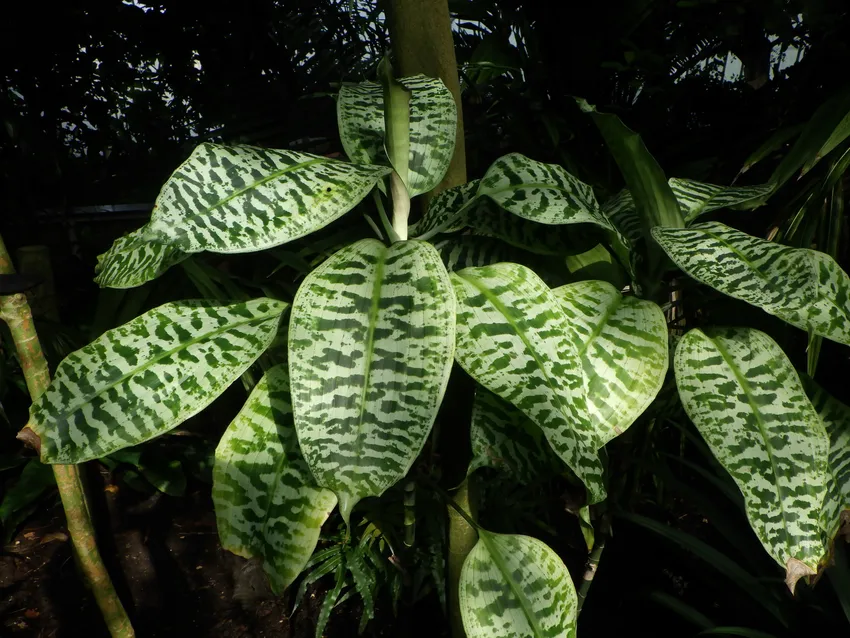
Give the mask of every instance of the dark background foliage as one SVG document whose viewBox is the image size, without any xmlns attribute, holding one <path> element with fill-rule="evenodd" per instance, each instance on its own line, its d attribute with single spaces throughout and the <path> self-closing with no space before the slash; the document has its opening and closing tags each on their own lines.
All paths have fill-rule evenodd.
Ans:
<svg viewBox="0 0 850 638">
<path fill-rule="evenodd" d="M 296 149 L 327 155 L 340 154 L 333 95 L 341 82 L 373 78 L 378 60 L 388 47 L 383 6 L 374 0 L 243 0 L 237 4 L 189 0 L 154 1 L 88 0 L 53 4 L 20 2 L 0 23 L 0 175 L 0 232 L 11 250 L 34 243 L 49 246 L 57 283 L 60 315 L 65 325 L 91 324 L 98 292 L 91 280 L 96 258 L 119 234 L 143 224 L 162 183 L 202 140 Z M 618 115 L 642 137 L 668 175 L 716 183 L 765 181 L 776 162 L 769 159 L 738 178 L 744 160 L 776 131 L 805 122 L 825 100 L 846 88 L 850 57 L 850 6 L 843 0 L 627 0 L 583 3 L 510 0 L 451 0 L 461 75 L 469 178 L 479 177 L 494 158 L 511 151 L 563 165 L 605 194 L 615 193 L 623 183 L 593 124 L 574 104 L 577 96 Z M 584 636 L 637 628 L 678 635 L 696 635 L 690 609 L 736 624 L 790 636 L 801 627 L 826 631 L 843 622 L 833 592 L 824 583 L 795 602 L 794 620 L 784 629 L 697 557 L 625 520 L 612 540 L 581 623 Z M 718 545 L 724 542 L 705 525 L 707 514 L 692 496 L 646 471 L 638 479 L 631 505 L 642 513 Z M 761 236 L 788 217 L 796 186 L 792 182 L 765 208 L 745 213 L 749 232 Z M 825 343 L 821 370 L 831 391 L 847 399 L 845 384 L 846 352 Z M 642 449 L 646 466 L 682 442 L 678 433 L 652 438 L 636 425 L 631 450 Z M 734 556 L 761 551 L 754 545 L 725 548 Z M 837 256 L 847 270 L 846 230 Z M 714 314 L 750 312 L 733 303 Z M 354 635 L 337 622 L 335 635 Z M 439 612 L 426 606 L 434 624 Z M 747 536 L 746 521 L 736 520 Z"/>
</svg>

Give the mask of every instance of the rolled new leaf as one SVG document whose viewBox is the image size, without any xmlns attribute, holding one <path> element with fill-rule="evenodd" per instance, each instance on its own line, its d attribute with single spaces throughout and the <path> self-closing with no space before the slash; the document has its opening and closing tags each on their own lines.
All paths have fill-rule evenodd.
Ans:
<svg viewBox="0 0 850 638">
<path fill-rule="evenodd" d="M 424 444 L 444 394 L 452 364 L 455 338 L 455 303 L 447 273 L 435 248 L 420 241 L 400 241 L 388 247 L 378 240 L 366 239 L 342 249 L 306 277 L 295 297 L 289 331 L 289 360 L 295 425 L 303 455 L 319 485 L 335 491 L 345 521 L 360 498 L 379 495 L 405 475 Z"/>
<path fill-rule="evenodd" d="M 793 593 L 798 578 L 816 574 L 826 553 L 820 525 L 821 512 L 827 495 L 829 440 L 824 426 L 806 395 L 795 370 L 778 345 L 763 332 L 745 328 L 718 328 L 710 331 L 690 330 L 677 345 L 674 364 L 679 393 L 685 409 L 718 460 L 730 474 L 742 492 L 750 524 L 768 553 L 786 569 L 786 582 Z"/>
<path fill-rule="evenodd" d="M 468 638 L 513 638 L 517 637 L 550 638 L 576 638 L 577 596 L 568 570 L 555 552 L 541 541 L 528 536 L 500 534 L 479 530 L 479 541 L 464 561 L 459 584 L 459 595 L 462 620 Z"/>
<path fill-rule="evenodd" d="M 288 374 L 285 364 L 271 368 L 255 386 L 242 409 L 225 432 L 215 452 L 212 493 L 219 537 L 224 548 L 246 558 L 260 556 L 274 592 L 281 593 L 300 574 L 315 549 L 322 525 L 336 505 L 336 496 L 329 490 L 317 487 L 300 451 L 293 423 Z"/>
<path fill-rule="evenodd" d="M 669 363 L 667 328 L 666 320 L 662 311 L 655 303 L 632 297 L 623 297 L 611 284 L 601 281 L 585 281 L 560 287 L 553 290 L 567 316 L 567 324 L 580 357 L 586 385 L 587 408 L 601 445 L 620 435 L 637 419 L 656 397 L 663 384 Z"/>
<path fill-rule="evenodd" d="M 72 353 L 59 364 L 53 381 L 47 390 L 31 407 L 30 418 L 22 436 L 36 435 L 40 441 L 41 460 L 46 463 L 74 464 L 101 457 L 116 451 L 151 439 L 172 429 L 210 404 L 263 353 L 275 337 L 286 303 L 265 297 L 247 302 L 225 305 L 201 301 L 172 302 L 151 310 L 123 325 L 108 331 L 83 348 Z"/>
<path fill-rule="evenodd" d="M 447 170 L 455 148 L 457 111 L 451 94 L 441 80 L 418 75 L 397 80 L 409 93 L 409 159 L 407 170 L 406 184 L 411 197 L 430 191 L 441 181 Z M 358 84 L 346 84 L 341 88 L 337 103 L 337 118 L 342 144 L 351 161 L 363 164 L 388 164 L 385 148 L 384 97 L 382 84 L 364 81 Z"/>
<path fill-rule="evenodd" d="M 149 240 L 169 244 L 183 252 L 192 253 L 203 251 L 234 253 L 257 251 L 280 245 L 319 230 L 349 211 L 366 196 L 380 179 L 389 173 L 390 168 L 346 163 L 318 155 L 245 146 L 228 146 L 205 143 L 197 147 L 186 161 L 171 175 L 158 196 L 145 236 Z"/>
<path fill-rule="evenodd" d="M 670 228 L 653 228 L 653 236 L 678 267 L 693 278 L 723 293 L 761 308 L 795 326 L 844 344 L 850 344 L 850 279 L 833 258 L 819 251 L 792 248 L 754 237 L 716 222 L 709 222 L 682 229 Z"/>
<path fill-rule="evenodd" d="M 542 429 L 548 441 L 558 455 L 586 485 L 591 503 L 604 500 L 603 468 L 598 452 L 600 442 L 589 414 L 580 358 L 568 328 L 568 320 L 558 299 L 532 270 L 518 264 L 502 263 L 479 268 L 470 268 L 450 274 L 458 301 L 456 358 L 459 364 L 484 387 L 517 407 Z"/>
</svg>

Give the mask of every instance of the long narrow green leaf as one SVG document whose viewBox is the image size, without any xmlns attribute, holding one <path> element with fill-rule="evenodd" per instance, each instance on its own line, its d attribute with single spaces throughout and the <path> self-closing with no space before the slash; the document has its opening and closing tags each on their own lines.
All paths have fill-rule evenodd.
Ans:
<svg viewBox="0 0 850 638">
<path fill-rule="evenodd" d="M 482 387 L 477 387 L 474 399 L 471 420 L 470 435 L 473 458 L 469 465 L 468 474 L 482 467 L 490 467 L 507 472 L 520 483 L 527 484 L 539 478 L 554 474 L 564 467 L 547 442 L 541 429 L 515 406 Z"/>
<path fill-rule="evenodd" d="M 584 100 L 578 99 L 579 108 L 590 115 L 599 129 L 623 176 L 627 186 L 635 201 L 636 206 L 645 233 L 655 226 L 678 228 L 684 227 L 684 222 L 678 204 L 660 166 L 649 152 L 639 135 L 624 125 L 618 116 L 612 114 L 599 112 Z"/>
<path fill-rule="evenodd" d="M 705 332 L 694 328 L 678 343 L 674 364 L 679 393 L 686 411 L 718 459 L 732 476 L 743 494 L 750 523 L 768 553 L 786 569 L 786 582 L 792 592 L 800 577 L 816 574 L 826 553 L 820 527 L 820 515 L 827 493 L 829 440 L 823 424 L 806 396 L 796 372 L 778 345 L 764 333 L 752 329 L 726 328 Z"/>
<path fill-rule="evenodd" d="M 778 129 L 746 159 L 739 173 L 744 173 L 753 167 L 757 163 L 765 159 L 781 147 L 800 133 L 805 126 L 801 124 Z"/>
<path fill-rule="evenodd" d="M 227 146 L 204 143 L 197 147 L 190 156 L 172 175 L 164 185 L 157 199 L 151 220 L 146 227 L 145 239 L 165 243 L 187 253 L 206 251 L 229 253 L 257 251 L 273 247 L 310 234 L 342 216 L 363 199 L 390 169 L 385 167 L 352 164 L 310 154 L 245 146 Z"/>
<path fill-rule="evenodd" d="M 664 381 L 669 362 L 666 318 L 660 308 L 652 302 L 623 296 L 610 284 L 602 281 L 585 281 L 560 287 L 553 291 L 566 315 L 570 332 L 580 359 L 585 381 L 588 413 L 595 428 L 600 446 L 623 433 L 643 412 L 656 397 Z"/>
<path fill-rule="evenodd" d="M 558 299 L 532 271 L 518 264 L 504 263 L 486 267 L 465 269 L 451 275 L 458 301 L 457 358 L 459 364 L 484 387 L 517 407 L 541 428 L 553 449 L 584 483 L 588 490 L 590 502 L 599 502 L 605 495 L 602 464 L 597 451 L 600 445 L 597 433 L 589 416 L 580 359 L 568 328 L 568 320 Z"/>
<path fill-rule="evenodd" d="M 459 584 L 460 605 L 464 628 L 469 638 L 576 638 L 577 597 L 574 586 L 568 571 L 556 553 L 541 541 L 528 536 L 497 534 L 480 530 L 478 542 L 464 561 Z"/>
<path fill-rule="evenodd" d="M 215 452 L 212 493 L 218 531 L 222 547 L 245 558 L 260 556 L 273 589 L 278 594 L 291 584 L 304 568 L 317 544 L 321 526 L 336 505 L 336 498 L 332 491 L 315 487 L 315 482 L 300 452 L 292 419 L 288 373 L 284 364 L 270 369 L 256 385 L 242 409 L 225 432 Z"/>
<path fill-rule="evenodd" d="M 845 344 L 850 344 L 850 279 L 834 260 L 824 253 L 809 249 L 796 249 L 759 239 L 719 223 L 710 222 L 683 229 L 654 228 L 652 234 L 674 262 L 690 276 L 728 295 L 755 305 L 797 327 Z"/>
<path fill-rule="evenodd" d="M 283 302 L 264 298 L 230 305 L 194 301 L 172 302 L 149 311 L 124 325 L 108 331 L 88 345 L 72 353 L 60 363 L 50 387 L 32 406 L 28 425 L 41 440 L 41 460 L 47 463 L 81 463 L 151 439 L 172 429 L 207 406 L 247 369 L 268 347 L 277 333 L 281 315 L 288 306 Z"/>
<path fill-rule="evenodd" d="M 319 484 L 336 492 L 342 514 L 346 521 L 352 508 L 362 497 L 379 495 L 406 474 L 430 431 L 447 384 L 453 356 L 455 336 L 454 299 L 448 275 L 434 247 L 419 241 L 398 242 L 389 247 L 368 238 L 341 250 L 306 277 L 295 297 L 289 331 L 289 360 L 296 427 L 303 454 Z"/>
<path fill-rule="evenodd" d="M 189 255 L 169 244 L 145 240 L 147 228 L 143 227 L 116 240 L 107 252 L 98 256 L 95 282 L 104 287 L 120 289 L 133 288 L 156 278 L 172 266 L 186 259 Z"/>
<path fill-rule="evenodd" d="M 419 75 L 398 80 L 410 93 L 409 115 L 410 146 L 407 185 L 411 197 L 430 191 L 439 183 L 447 171 L 455 146 L 457 112 L 453 97 L 441 80 Z M 337 117 L 341 141 L 350 160 L 362 164 L 389 164 L 385 149 L 385 127 L 383 105 L 384 98 L 381 84 L 372 82 L 342 85 L 337 104 Z"/>
</svg>

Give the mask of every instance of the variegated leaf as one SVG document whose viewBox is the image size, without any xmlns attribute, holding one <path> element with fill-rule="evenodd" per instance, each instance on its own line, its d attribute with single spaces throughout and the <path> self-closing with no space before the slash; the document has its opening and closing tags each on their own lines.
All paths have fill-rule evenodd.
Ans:
<svg viewBox="0 0 850 638">
<path fill-rule="evenodd" d="M 123 448 L 149 440 L 172 429 L 207 406 L 247 369 L 269 346 L 276 334 L 281 315 L 288 304 L 264 298 L 230 305 L 194 301 L 172 302 L 151 310 L 123 325 L 108 331 L 83 348 L 72 353 L 60 363 L 50 387 L 32 406 L 28 425 L 41 440 L 41 461 L 49 463 L 74 464 L 101 457 Z"/>
<path fill-rule="evenodd" d="M 520 483 L 528 484 L 542 477 L 554 475 L 564 468 L 546 440 L 541 429 L 516 407 L 480 386 L 476 390 L 472 411 L 470 433 L 473 458 L 468 469 L 468 474 L 482 467 L 490 467 L 507 472 Z"/>
<path fill-rule="evenodd" d="M 409 230 L 412 237 L 428 234 L 429 236 L 439 233 L 452 233 L 460 230 L 467 225 L 466 212 L 474 204 L 479 183 L 479 180 L 474 180 L 464 184 L 441 191 L 431 199 L 423 217 L 416 223 L 411 225 Z"/>
<path fill-rule="evenodd" d="M 719 209 L 731 207 L 763 198 L 773 192 L 775 185 L 771 184 L 765 184 L 741 187 L 723 186 L 698 182 L 691 180 L 675 178 L 670 178 L 668 182 L 679 204 L 685 223 L 689 224 L 702 215 Z"/>
<path fill-rule="evenodd" d="M 182 252 L 169 244 L 152 241 L 145 239 L 146 228 L 144 227 L 117 239 L 106 253 L 99 256 L 96 268 L 97 276 L 94 281 L 102 287 L 124 289 L 139 286 L 158 277 L 170 267 L 188 258 L 189 254 Z"/>
<path fill-rule="evenodd" d="M 822 524 L 827 536 L 827 540 L 831 542 L 840 525 L 843 516 L 847 517 L 847 513 L 850 509 L 850 408 L 830 395 L 810 378 L 804 376 L 803 381 L 805 389 L 825 428 L 830 440 L 829 463 L 831 473 L 829 491 L 824 507 Z"/>
<path fill-rule="evenodd" d="M 506 261 L 520 261 L 522 257 L 528 257 L 521 250 L 492 238 L 466 235 L 442 239 L 434 242 L 433 246 L 439 253 L 448 271 L 460 270 L 469 267 L 478 267 Z"/>
<path fill-rule="evenodd" d="M 158 197 L 144 238 L 169 244 L 186 253 L 205 251 L 228 253 L 257 251 L 273 247 L 312 233 L 342 216 L 363 199 L 390 169 L 385 167 L 351 164 L 311 154 L 246 146 L 228 146 L 205 143 L 197 147 L 186 161 L 170 176 Z"/>
<path fill-rule="evenodd" d="M 531 270 L 518 264 L 502 263 L 491 266 L 465 269 L 451 274 L 458 302 L 456 357 L 459 364 L 484 387 L 517 407 L 542 429 L 548 441 L 560 458 L 571 468 L 587 487 L 590 503 L 604 500 L 603 467 L 597 451 L 600 445 L 594 426 L 590 419 L 585 394 L 580 357 L 571 338 L 567 318 L 558 299 Z"/>
<path fill-rule="evenodd" d="M 819 521 L 827 490 L 829 439 L 817 413 L 807 398 L 796 372 L 778 345 L 767 335 L 754 329 L 738 328 L 719 328 L 704 332 L 696 328 L 687 333 L 678 344 L 674 364 L 679 393 L 686 411 L 719 461 L 731 475 L 742 492 L 750 523 L 768 553 L 786 569 L 786 582 L 793 593 L 798 578 L 816 573 L 825 551 Z"/>
<path fill-rule="evenodd" d="M 694 225 L 685 229 L 653 228 L 653 236 L 676 264 L 690 276 L 728 295 L 755 305 L 797 327 L 845 344 L 850 344 L 850 279 L 832 257 L 816 250 L 791 248 L 757 238 L 715 222 Z"/>
<path fill-rule="evenodd" d="M 642 238 L 643 232 L 635 203 L 631 194 L 627 189 L 623 189 L 616 195 L 606 200 L 602 207 L 602 213 L 627 241 L 630 246 L 636 245 Z"/>
<path fill-rule="evenodd" d="M 440 182 L 447 170 L 454 151 L 457 122 L 456 106 L 453 97 L 441 80 L 419 75 L 397 80 L 410 92 L 410 154 L 408 170 L 408 189 L 411 197 L 430 191 Z M 342 86 L 337 103 L 337 116 L 340 135 L 346 154 L 354 163 L 387 165 L 388 161 L 384 148 L 383 88 L 379 83 L 366 82 L 358 84 Z"/>
<path fill-rule="evenodd" d="M 378 241 L 367 238 L 339 251 L 306 277 L 295 298 L 289 332 L 289 356 L 295 424 L 304 457 L 319 484 L 336 492 L 344 519 L 359 500 L 367 496 L 378 496 L 407 473 L 430 431 L 448 381 L 454 351 L 454 299 L 446 271 L 435 248 L 420 241 L 397 242 L 389 247 Z"/>
<path fill-rule="evenodd" d="M 477 193 L 478 197 L 488 197 L 505 210 L 529 220 L 544 224 L 564 224 L 589 223 L 608 229 L 613 228 L 601 213 L 591 187 L 576 178 L 557 165 L 538 162 L 517 153 L 511 153 L 495 161 L 489 168 L 480 182 Z"/>
<path fill-rule="evenodd" d="M 336 505 L 336 498 L 332 491 L 317 487 L 300 451 L 293 423 L 287 365 L 278 365 L 268 370 L 252 391 L 243 407 L 224 433 L 215 452 L 212 493 L 219 537 L 225 549 L 245 558 L 262 557 L 265 572 L 275 592 L 280 594 L 299 575 L 314 551 L 322 525 Z"/>
<path fill-rule="evenodd" d="M 464 628 L 469 638 L 576 638 L 577 596 L 568 570 L 555 552 L 542 542 L 529 536 L 500 534 L 479 530 L 479 541 L 464 561 L 459 584 L 460 607 Z"/>
<path fill-rule="evenodd" d="M 586 385 L 587 407 L 601 445 L 620 435 L 637 419 L 656 397 L 661 388 L 667 371 L 669 358 L 666 320 L 662 311 L 655 303 L 632 297 L 623 297 L 611 284 L 601 281 L 585 281 L 556 288 L 553 292 L 560 301 L 567 318 L 567 324 L 580 357 Z"/>
</svg>

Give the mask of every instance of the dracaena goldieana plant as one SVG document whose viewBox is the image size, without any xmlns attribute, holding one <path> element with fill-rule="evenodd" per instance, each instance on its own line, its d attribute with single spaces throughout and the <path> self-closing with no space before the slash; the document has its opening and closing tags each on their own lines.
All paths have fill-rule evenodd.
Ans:
<svg viewBox="0 0 850 638">
<path fill-rule="evenodd" d="M 682 180 L 658 181 L 659 170 L 640 143 L 617 119 L 581 104 L 596 120 L 631 189 L 600 205 L 592 189 L 561 168 L 512 153 L 495 161 L 481 179 L 438 193 L 415 224 L 408 226 L 411 198 L 433 190 L 447 169 L 455 145 L 456 105 L 442 82 L 422 76 L 396 80 L 384 65 L 380 81 L 343 86 L 338 97 L 338 125 L 349 162 L 286 150 L 202 143 L 164 184 L 148 224 L 117 241 L 99 261 L 97 283 L 118 289 L 140 286 L 196 252 L 240 253 L 270 249 L 317 232 L 372 194 L 381 223 L 372 223 L 377 236 L 345 245 L 306 275 L 291 302 L 268 298 L 225 304 L 204 300 L 164 304 L 105 334 L 61 362 L 51 388 L 33 405 L 26 433 L 46 463 L 82 463 L 162 435 L 207 406 L 257 361 L 279 335 L 286 341 L 287 363 L 270 364 L 216 447 L 213 494 L 221 542 L 230 552 L 261 559 L 274 591 L 282 591 L 300 575 L 316 546 L 321 526 L 336 506 L 346 522 L 357 503 L 404 480 L 431 431 L 455 361 L 478 383 L 470 424 L 473 455 L 469 472 L 488 465 L 524 477 L 554 463 L 578 479 L 586 490 L 585 507 L 606 500 L 604 446 L 631 426 L 655 399 L 668 371 L 668 331 L 659 276 L 674 265 L 699 282 L 759 307 L 812 334 L 850 345 L 849 278 L 827 254 L 767 242 L 716 222 L 700 223 L 701 214 L 766 196 L 773 186 L 727 188 Z M 789 586 L 824 569 L 850 494 L 849 410 L 813 386 L 807 389 L 777 343 L 754 328 L 721 326 L 691 330 L 675 341 L 674 376 L 686 411 L 742 492 L 752 528 L 769 554 L 786 570 Z M 575 636 L 577 597 L 569 572 L 554 551 L 536 538 L 479 530 L 479 541 L 466 559 L 458 584 L 464 628 L 471 638 Z M 553 287 L 544 257 L 574 254 L 575 237 L 588 235 L 624 266 L 631 282 L 622 288 L 590 279 Z M 628 153 L 644 166 L 629 172 Z"/>
</svg>

